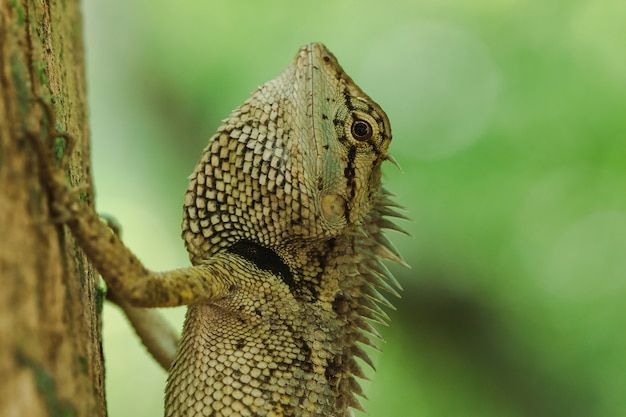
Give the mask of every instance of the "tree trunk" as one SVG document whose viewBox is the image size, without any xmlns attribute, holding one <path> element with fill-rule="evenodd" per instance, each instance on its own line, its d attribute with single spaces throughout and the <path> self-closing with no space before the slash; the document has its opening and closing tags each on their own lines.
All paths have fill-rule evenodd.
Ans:
<svg viewBox="0 0 626 417">
<path fill-rule="evenodd" d="M 50 219 L 46 195 L 37 176 L 35 153 L 24 132 L 28 130 L 41 135 L 48 120 L 34 100 L 42 99 L 55 110 L 56 120 L 48 122 L 72 135 L 76 143 L 70 164 L 69 181 L 85 189 L 87 201 L 93 201 L 89 164 L 88 132 L 81 16 L 78 0 L 0 0 L 0 416 L 105 416 L 100 316 L 103 299 L 97 276 L 67 230 Z"/>
</svg>

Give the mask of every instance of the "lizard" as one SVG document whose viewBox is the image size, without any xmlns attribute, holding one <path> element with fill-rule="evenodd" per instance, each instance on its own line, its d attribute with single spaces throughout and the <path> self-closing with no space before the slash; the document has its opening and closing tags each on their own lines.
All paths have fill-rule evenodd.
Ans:
<svg viewBox="0 0 626 417">
<path fill-rule="evenodd" d="M 401 287 L 382 261 L 392 261 L 408 266 L 384 234 L 385 229 L 404 231 L 393 222 L 393 218 L 406 218 L 381 182 L 381 165 L 386 160 L 398 165 L 388 151 L 392 135 L 387 114 L 344 71 L 333 54 L 319 42 L 303 46 L 283 73 L 257 89 L 242 105 L 234 110 L 210 139 L 191 177 L 184 201 L 182 233 L 192 266 L 163 272 L 149 271 L 67 182 L 65 163 L 71 151 L 71 135 L 56 133 L 50 112 L 47 137 L 68 142 L 60 164 L 54 161 L 50 140 L 36 140 L 40 178 L 46 189 L 53 221 L 66 225 L 107 284 L 111 299 L 123 308 L 150 351 L 169 372 L 165 392 L 165 416 L 274 416 L 279 417 L 352 416 L 352 409 L 363 409 L 356 397 L 364 395 L 356 379 L 366 378 L 356 358 L 374 368 L 362 345 L 377 346 L 375 339 L 381 337 L 372 324 L 389 320 L 381 306 L 392 307 L 380 290 L 399 296 Z M 188 305 L 181 339 L 148 312 L 146 308 Z"/>
</svg>

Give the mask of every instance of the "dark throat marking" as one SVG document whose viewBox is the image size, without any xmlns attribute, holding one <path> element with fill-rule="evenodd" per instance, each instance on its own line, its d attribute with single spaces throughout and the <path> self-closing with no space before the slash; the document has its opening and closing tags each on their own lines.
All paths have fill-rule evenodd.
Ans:
<svg viewBox="0 0 626 417">
<path fill-rule="evenodd" d="M 309 302 L 315 302 L 318 298 L 318 292 L 315 286 L 319 283 L 315 280 L 309 280 L 301 278 L 296 279 L 289 267 L 275 251 L 250 240 L 243 239 L 228 247 L 227 251 L 233 254 L 240 256 L 255 265 L 258 269 L 269 272 L 276 276 L 287 285 L 291 294 L 298 299 Z"/>
<path fill-rule="evenodd" d="M 270 272 L 280 278 L 289 288 L 293 294 L 298 290 L 293 274 L 276 252 L 272 250 L 249 240 L 244 239 L 235 243 L 228 248 L 228 252 L 238 255 L 251 262 L 259 269 Z"/>
</svg>

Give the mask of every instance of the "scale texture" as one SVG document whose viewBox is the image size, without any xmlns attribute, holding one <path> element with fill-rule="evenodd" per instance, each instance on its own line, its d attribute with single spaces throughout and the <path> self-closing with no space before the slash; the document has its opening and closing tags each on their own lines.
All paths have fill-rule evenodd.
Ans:
<svg viewBox="0 0 626 417">
<path fill-rule="evenodd" d="M 50 190 L 53 211 L 66 222 L 109 285 L 116 303 L 145 307 L 190 305 L 176 356 L 159 362 L 171 365 L 165 396 L 165 416 L 350 416 L 353 408 L 361 409 L 355 396 L 363 394 L 355 378 L 364 377 L 356 358 L 372 365 L 361 346 L 375 344 L 369 339 L 378 335 L 369 323 L 388 319 L 379 305 L 390 305 L 378 290 L 396 295 L 400 288 L 381 260 L 405 263 L 383 234 L 383 229 L 399 229 L 388 219 L 402 216 L 381 185 L 381 163 L 394 160 L 387 154 L 392 135 L 386 113 L 351 80 L 323 44 L 304 45 L 284 73 L 262 86 L 224 121 L 205 149 L 191 177 L 184 204 L 183 235 L 193 266 L 166 272 L 150 272 L 133 255 L 66 186 L 64 177 L 49 164 L 42 168 Z"/>
</svg>

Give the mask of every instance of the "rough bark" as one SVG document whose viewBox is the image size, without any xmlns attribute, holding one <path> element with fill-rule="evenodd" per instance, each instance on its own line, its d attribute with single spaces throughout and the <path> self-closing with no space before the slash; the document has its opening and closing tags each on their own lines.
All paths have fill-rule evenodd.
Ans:
<svg viewBox="0 0 626 417">
<path fill-rule="evenodd" d="M 41 108 L 33 104 L 38 97 L 51 104 L 56 114 L 55 127 L 70 133 L 77 141 L 70 164 L 69 181 L 85 188 L 87 201 L 93 201 L 89 164 L 88 132 L 81 16 L 78 0 L 0 0 L 0 416 L 105 416 L 100 314 L 103 294 L 98 288 L 97 276 L 65 228 L 53 222 L 48 211 L 46 194 L 39 181 L 33 149 L 24 132 L 28 130 L 40 133 L 47 122 Z"/>
</svg>

